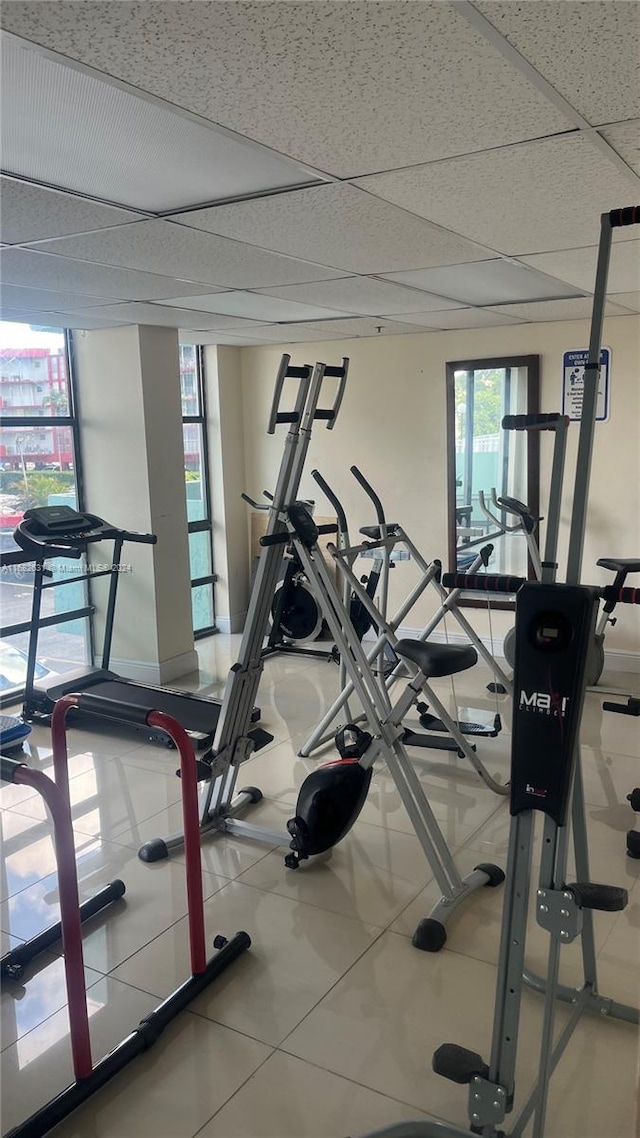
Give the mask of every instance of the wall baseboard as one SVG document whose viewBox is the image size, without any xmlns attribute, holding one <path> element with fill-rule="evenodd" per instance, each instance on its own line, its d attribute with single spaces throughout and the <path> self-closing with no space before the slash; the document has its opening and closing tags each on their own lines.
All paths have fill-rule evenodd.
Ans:
<svg viewBox="0 0 640 1138">
<path fill-rule="evenodd" d="M 239 613 L 233 614 L 229 617 L 222 617 L 216 616 L 216 626 L 221 633 L 232 634 L 243 632 L 248 612 L 244 611 Z"/>
<path fill-rule="evenodd" d="M 110 666 L 115 673 L 141 683 L 163 685 L 170 684 L 177 679 L 198 670 L 199 662 L 195 649 L 160 663 L 154 663 L 118 658 L 113 659 Z"/>
</svg>

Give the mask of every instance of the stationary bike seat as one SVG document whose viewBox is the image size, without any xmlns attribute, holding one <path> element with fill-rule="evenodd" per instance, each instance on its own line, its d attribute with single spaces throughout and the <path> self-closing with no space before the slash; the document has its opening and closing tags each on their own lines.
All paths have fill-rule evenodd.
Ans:
<svg viewBox="0 0 640 1138">
<path fill-rule="evenodd" d="M 372 526 L 364 526 L 359 529 L 360 534 L 372 540 L 377 541 L 382 540 L 382 528 L 377 525 Z M 392 535 L 398 528 L 398 523 L 386 523 L 385 527 L 388 536 Z"/>
<path fill-rule="evenodd" d="M 425 643 L 426 642 L 410 639 L 402 639 L 393 646 L 397 655 L 410 660 L 417 665 L 426 677 L 441 677 L 458 673 L 475 665 L 478 659 L 476 650 L 472 646 Z"/>
<path fill-rule="evenodd" d="M 640 571 L 640 559 L 626 558 L 628 559 L 618 559 L 602 558 L 597 561 L 597 565 L 617 573 L 622 572 L 636 572 Z"/>
</svg>

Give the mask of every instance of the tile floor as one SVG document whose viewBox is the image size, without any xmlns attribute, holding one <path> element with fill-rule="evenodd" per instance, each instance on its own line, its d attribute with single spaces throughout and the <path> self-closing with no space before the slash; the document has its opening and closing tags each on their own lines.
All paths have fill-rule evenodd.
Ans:
<svg viewBox="0 0 640 1138">
<path fill-rule="evenodd" d="M 207 933 L 249 931 L 253 947 L 177 1020 L 154 1047 L 54 1132 L 60 1138 L 355 1138 L 388 1123 L 425 1117 L 466 1124 L 466 1091 L 431 1072 L 431 1052 L 449 1039 L 488 1054 L 503 890 L 486 890 L 474 895 L 451 924 L 447 946 L 438 956 L 414 950 L 410 935 L 435 898 L 435 883 L 390 776 L 383 767 L 375 774 L 369 799 L 354 830 L 332 854 L 294 873 L 283 868 L 282 850 L 241 839 L 214 839 L 202 847 Z M 84 897 L 117 875 L 127 882 L 126 897 L 93 921 L 85 936 L 85 969 L 94 1054 L 103 1055 L 187 974 L 186 901 L 182 857 L 147 866 L 135 854 L 142 841 L 180 828 L 180 809 L 175 754 L 131 735 L 71 729 L 70 782 L 80 886 Z M 583 724 L 584 770 L 593 878 L 629 889 L 629 905 L 623 914 L 598 914 L 595 924 L 602 992 L 634 1004 L 640 998 L 640 864 L 625 857 L 623 836 L 634 820 L 624 796 L 640 781 L 638 720 L 601 713 L 602 699 L 590 694 Z M 617 1020 L 583 1020 L 553 1080 L 545 1138 L 631 1138 L 636 1134 L 638 1030 Z M 6 983 L 2 996 L 2 1120 L 4 1133 L 71 1079 L 62 961 L 54 946 L 20 983 Z M 338 674 L 334 666 L 292 655 L 267 660 L 259 701 L 274 742 L 246 765 L 244 782 L 261 786 L 266 798 L 252 813 L 256 821 L 281 828 L 293 812 L 298 789 L 316 761 L 297 757 L 298 748 L 333 697 Z M 24 787 L 0 788 L 3 890 L 0 917 L 3 951 L 39 931 L 58 917 L 55 865 L 49 828 L 40 800 Z M 424 763 L 425 752 L 413 752 L 420 778 L 462 873 L 484 859 L 505 863 L 508 830 L 507 804 L 484 787 L 461 760 L 440 757 L 440 767 Z M 517 1082 L 521 1102 L 534 1076 L 542 1000 L 528 991 L 523 1004 Z M 200 645 L 200 687 L 219 692 L 238 647 L 238 638 L 218 636 Z M 508 707 L 500 705 L 507 726 L 500 737 L 480 744 L 490 771 L 506 780 L 509 760 Z M 457 678 L 458 701 L 494 709 L 484 687 L 488 677 L 478 668 Z M 51 770 L 48 731 L 36 729 L 26 749 L 34 766 Z M 544 967 L 547 937 L 533 924 L 527 959 L 537 970 Z M 563 978 L 578 983 L 581 957 L 575 944 L 563 953 Z"/>
</svg>

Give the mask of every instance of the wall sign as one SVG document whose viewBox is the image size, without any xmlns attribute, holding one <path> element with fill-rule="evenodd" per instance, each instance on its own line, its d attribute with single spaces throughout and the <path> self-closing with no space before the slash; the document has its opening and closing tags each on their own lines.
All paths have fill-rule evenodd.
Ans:
<svg viewBox="0 0 640 1138">
<path fill-rule="evenodd" d="M 579 421 L 581 417 L 584 383 L 584 368 L 588 358 L 588 350 L 580 350 L 566 351 L 563 356 L 563 389 L 562 412 L 573 421 Z M 601 348 L 600 369 L 597 403 L 596 422 L 609 420 L 610 410 L 610 381 L 611 349 Z"/>
</svg>

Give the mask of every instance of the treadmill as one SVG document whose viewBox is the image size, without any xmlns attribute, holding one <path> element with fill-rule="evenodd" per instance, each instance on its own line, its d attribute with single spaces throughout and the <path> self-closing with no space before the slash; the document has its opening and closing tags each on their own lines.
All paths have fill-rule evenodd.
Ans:
<svg viewBox="0 0 640 1138">
<path fill-rule="evenodd" d="M 188 692 L 141 683 L 120 677 L 109 668 L 122 548 L 125 542 L 155 544 L 158 538 L 152 534 L 141 534 L 119 529 L 94 514 L 81 513 L 66 505 L 28 509 L 13 535 L 15 543 L 35 561 L 34 584 L 23 714 L 24 721 L 49 724 L 54 705 L 63 695 L 78 692 L 91 692 L 117 702 L 119 713 L 116 721 L 121 725 L 144 731 L 146 738 L 168 743 L 165 733 L 141 725 L 137 711 L 140 707 L 156 709 L 174 717 L 183 727 L 197 750 L 207 750 L 212 746 L 222 701 Z M 35 678 L 39 629 L 92 614 L 95 610 L 91 606 L 46 617 L 41 616 L 44 589 L 110 576 L 101 666 L 86 665 L 55 677 L 50 673 L 39 679 Z M 80 559 L 92 544 L 113 540 L 113 555 L 107 568 L 93 570 L 87 565 L 85 572 L 60 580 L 44 580 L 53 576 L 45 563 L 54 558 Z M 255 743 L 257 750 L 265 733 L 257 729 Z M 259 720 L 261 712 L 254 707 L 251 718 L 252 722 Z M 105 719 L 113 724 L 114 716 L 112 711 Z M 77 719 L 81 714 L 74 710 L 69 714 Z"/>
</svg>

